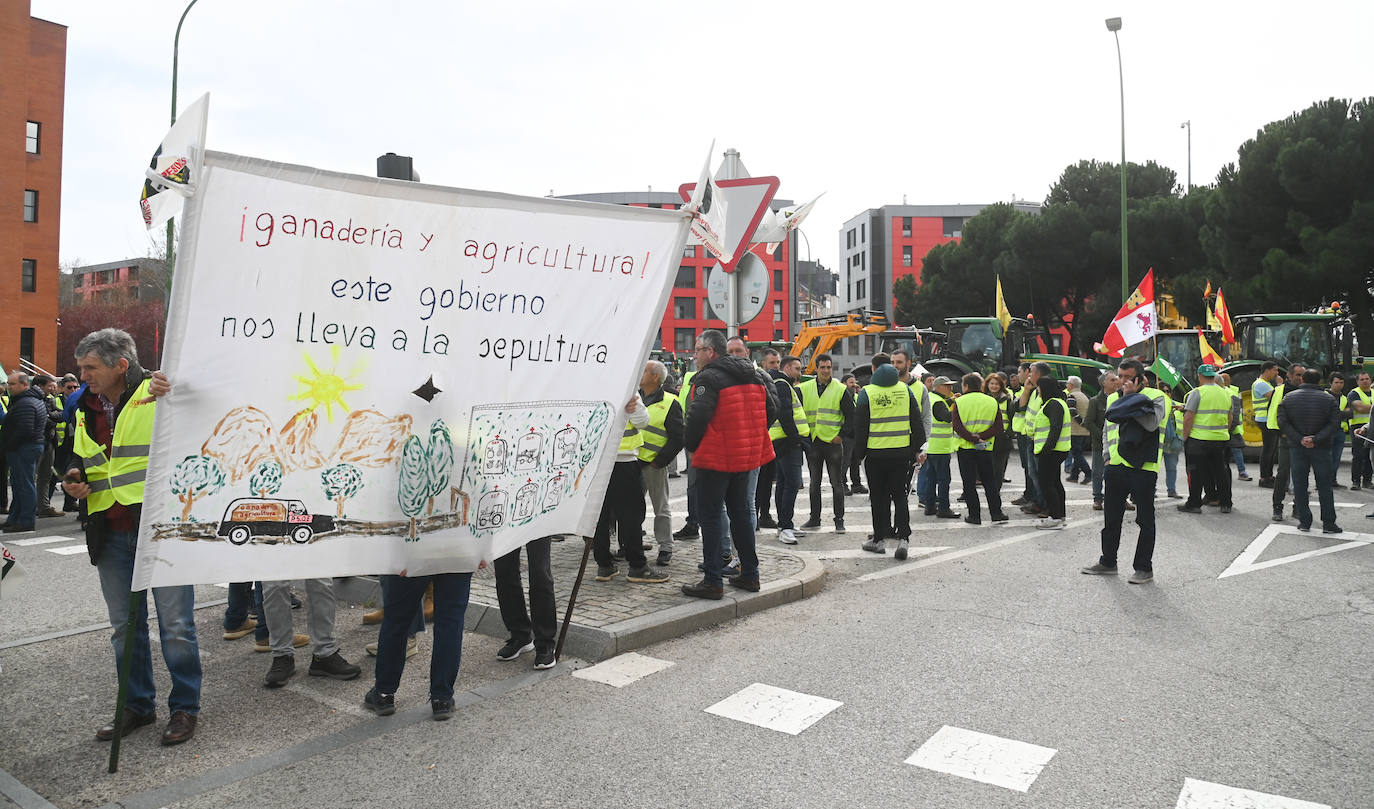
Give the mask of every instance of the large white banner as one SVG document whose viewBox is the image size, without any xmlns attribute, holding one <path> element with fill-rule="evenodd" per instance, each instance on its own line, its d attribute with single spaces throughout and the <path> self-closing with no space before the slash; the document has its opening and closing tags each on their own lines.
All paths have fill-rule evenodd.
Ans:
<svg viewBox="0 0 1374 809">
<path fill-rule="evenodd" d="M 176 270 L 164 368 L 174 387 L 158 405 L 133 587 L 383 573 L 465 571 L 542 535 L 592 532 L 634 391 L 673 282 L 691 218 L 680 212 L 503 195 L 344 175 L 211 152 L 188 210 Z"/>
</svg>

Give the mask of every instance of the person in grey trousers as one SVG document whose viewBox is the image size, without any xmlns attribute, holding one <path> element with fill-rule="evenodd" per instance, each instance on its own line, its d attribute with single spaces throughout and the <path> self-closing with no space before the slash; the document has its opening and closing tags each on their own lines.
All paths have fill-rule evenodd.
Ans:
<svg viewBox="0 0 1374 809">
<path fill-rule="evenodd" d="M 361 671 L 360 667 L 347 661 L 341 654 L 334 633 L 336 600 L 333 578 L 304 579 L 308 613 L 308 630 L 313 643 L 313 655 L 308 674 L 343 680 L 356 679 Z M 266 688 L 283 687 L 295 672 L 293 645 L 295 637 L 290 596 L 291 581 L 264 581 L 263 586 L 263 610 L 268 630 L 272 661 L 265 679 Z"/>
</svg>

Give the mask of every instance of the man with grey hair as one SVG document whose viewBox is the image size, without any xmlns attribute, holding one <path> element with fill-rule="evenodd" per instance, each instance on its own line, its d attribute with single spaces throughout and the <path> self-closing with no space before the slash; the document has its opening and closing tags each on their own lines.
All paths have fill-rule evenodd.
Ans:
<svg viewBox="0 0 1374 809">
<path fill-rule="evenodd" d="M 1068 405 L 1070 421 L 1070 452 L 1065 464 L 1065 471 L 1070 482 L 1091 483 L 1092 468 L 1084 454 L 1091 451 L 1090 434 L 1083 422 L 1088 410 L 1089 398 L 1082 392 L 1082 380 L 1079 376 L 1073 375 L 1066 378 L 1066 400 Z"/>
<path fill-rule="evenodd" d="M 661 361 L 648 360 L 640 381 L 640 396 L 649 414 L 649 424 L 641 430 L 643 441 L 638 453 L 642 478 L 654 510 L 654 533 L 658 548 L 656 565 L 667 566 L 672 559 L 673 545 L 669 499 L 668 474 L 683 444 L 683 411 L 678 397 L 666 393 L 663 387 L 668 375 L 667 368 Z"/>
<path fill-rule="evenodd" d="M 26 373 L 14 372 L 8 378 L 10 401 L 3 432 L 4 450 L 13 497 L 8 518 L 4 525 L 3 533 L 31 532 L 35 527 L 38 500 L 37 469 L 45 448 L 45 435 L 48 428 L 49 416 L 46 398 L 42 390 L 30 385 L 31 379 Z"/>
<path fill-rule="evenodd" d="M 141 507 L 157 397 L 171 389 L 164 375 L 146 372 L 139 363 L 134 342 L 125 331 L 103 328 L 82 338 L 74 354 L 87 391 L 77 406 L 73 458 L 62 487 L 73 498 L 87 500 L 86 538 L 88 553 L 97 570 L 112 629 L 116 664 L 122 665 L 125 644 L 133 642 L 132 667 L 127 673 L 128 697 L 123 715 L 98 730 L 95 737 L 105 742 L 156 721 L 155 692 L 149 636 L 146 593 L 136 599 L 131 592 Z M 163 745 L 179 744 L 193 738 L 199 711 L 202 673 L 194 621 L 194 589 L 190 586 L 153 588 L 163 655 L 172 682 L 168 703 L 172 715 L 160 740 Z M 136 609 L 132 638 L 127 628 L 131 608 Z"/>
</svg>

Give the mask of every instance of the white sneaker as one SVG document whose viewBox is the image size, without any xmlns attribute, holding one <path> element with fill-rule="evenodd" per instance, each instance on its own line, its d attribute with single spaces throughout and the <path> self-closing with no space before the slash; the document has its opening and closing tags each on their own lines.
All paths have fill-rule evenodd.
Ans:
<svg viewBox="0 0 1374 809">
<path fill-rule="evenodd" d="M 778 536 L 778 540 L 784 544 L 793 545 L 798 544 L 798 540 L 793 529 L 779 529 Z"/>
<path fill-rule="evenodd" d="M 1049 530 L 1059 530 L 1064 528 L 1066 524 L 1065 520 L 1061 519 L 1045 518 L 1037 523 L 1035 527 L 1038 529 Z"/>
</svg>

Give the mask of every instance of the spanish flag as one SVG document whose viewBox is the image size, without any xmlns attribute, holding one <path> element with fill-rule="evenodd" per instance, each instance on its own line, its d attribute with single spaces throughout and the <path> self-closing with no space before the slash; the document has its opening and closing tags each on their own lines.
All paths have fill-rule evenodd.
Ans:
<svg viewBox="0 0 1374 809">
<path fill-rule="evenodd" d="M 1216 293 L 1215 318 L 1219 323 L 1218 327 L 1222 335 L 1223 345 L 1229 345 L 1237 342 L 1232 321 L 1229 315 L 1229 309 L 1219 286 Z"/>
<path fill-rule="evenodd" d="M 1225 364 L 1220 356 L 1210 345 L 1203 334 L 1201 328 L 1197 328 L 1197 333 L 1200 347 L 1201 361 L 1204 364 L 1210 364 L 1219 369 Z"/>
</svg>

